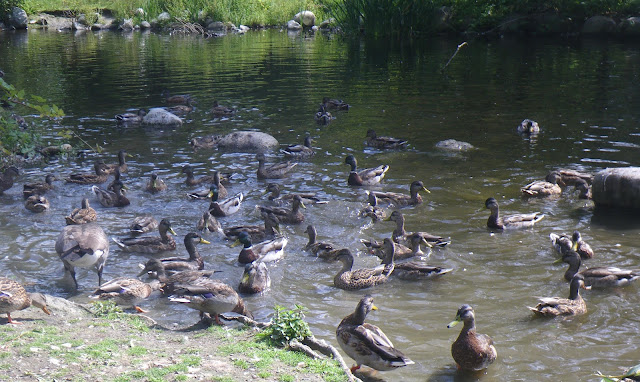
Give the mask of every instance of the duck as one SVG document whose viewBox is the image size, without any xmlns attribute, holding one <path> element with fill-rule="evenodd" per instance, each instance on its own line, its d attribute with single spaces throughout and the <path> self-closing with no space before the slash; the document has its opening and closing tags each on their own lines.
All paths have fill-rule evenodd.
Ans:
<svg viewBox="0 0 640 382">
<path fill-rule="evenodd" d="M 521 188 L 521 192 L 523 193 L 523 196 L 544 197 L 554 195 L 559 195 L 563 192 L 561 186 L 565 185 L 562 181 L 561 176 L 556 172 L 551 172 L 546 176 L 545 181 L 535 181 L 528 184 Z"/>
<path fill-rule="evenodd" d="M 165 89 L 164 91 L 163 89 L 162 95 L 165 99 L 165 102 L 169 104 L 187 104 L 192 102 L 192 98 L 191 95 L 187 94 L 175 95 L 171 95 L 169 91 Z"/>
<path fill-rule="evenodd" d="M 98 161 L 94 162 L 94 172 L 96 172 L 92 174 L 86 173 L 80 173 L 72 174 L 65 179 L 67 183 L 84 184 L 100 184 L 106 182 L 108 177 L 107 168 L 105 164 Z"/>
<path fill-rule="evenodd" d="M 579 288 L 586 289 L 590 289 L 590 287 L 586 287 L 584 277 L 578 273 L 571 279 L 570 286 L 570 291 L 569 298 L 551 297 L 547 297 L 539 298 L 539 303 L 534 307 L 528 307 L 534 314 L 547 317 L 564 316 L 572 316 L 585 314 L 587 311 L 587 307 L 585 302 L 579 292 Z"/>
<path fill-rule="evenodd" d="M 188 284 L 175 285 L 173 295 L 168 297 L 170 301 L 184 304 L 190 308 L 201 311 L 201 318 L 207 313 L 213 316 L 216 324 L 222 325 L 218 315 L 228 312 L 234 312 L 253 319 L 253 315 L 247 308 L 243 300 L 232 287 L 218 280 L 213 280 L 205 278 L 200 278 Z"/>
<path fill-rule="evenodd" d="M 314 118 L 318 125 L 326 125 L 332 121 L 334 119 L 335 119 L 324 104 L 321 104 L 317 112 L 315 113 Z"/>
<path fill-rule="evenodd" d="M 151 216 L 136 216 L 129 227 L 130 232 L 133 234 L 141 234 L 150 232 L 158 228 L 159 223 L 155 217 Z"/>
<path fill-rule="evenodd" d="M 194 110 L 191 99 L 188 99 L 186 103 L 184 104 L 177 104 L 173 106 L 163 108 L 173 114 L 180 116 L 182 116 L 191 112 Z"/>
<path fill-rule="evenodd" d="M 0 277 L 0 314 L 7 314 L 7 324 L 18 324 L 21 323 L 12 319 L 11 314 L 13 312 L 25 309 L 32 306 L 42 309 L 42 311 L 48 315 L 51 314 L 46 303 L 46 297 L 40 293 L 28 293 L 22 285 L 15 281 L 4 277 Z"/>
<path fill-rule="evenodd" d="M 305 218 L 299 208 L 307 208 L 302 201 L 302 198 L 298 195 L 294 195 L 291 209 L 284 207 L 274 207 L 260 206 L 256 207 L 262 212 L 267 213 L 272 213 L 277 218 L 280 223 L 285 224 L 299 224 L 304 222 Z"/>
<path fill-rule="evenodd" d="M 375 193 L 369 192 L 367 190 L 368 200 L 368 205 L 359 212 L 359 216 L 365 218 L 367 217 L 371 218 L 373 223 L 386 219 L 386 212 L 383 207 L 378 206 L 378 201 Z"/>
<path fill-rule="evenodd" d="M 640 279 L 640 270 L 622 269 L 616 267 L 608 266 L 592 267 L 579 271 L 582 263 L 581 257 L 577 252 L 570 250 L 563 254 L 561 261 L 570 265 L 564 275 L 565 280 L 570 281 L 574 278 L 576 274 L 583 276 L 585 286 L 597 288 L 624 287 L 637 280 Z"/>
<path fill-rule="evenodd" d="M 395 348 L 393 344 L 381 329 L 375 325 L 364 322 L 369 313 L 378 309 L 373 303 L 373 297 L 370 295 L 366 295 L 361 298 L 356 307 L 355 311 L 347 316 L 341 321 L 336 330 L 336 334 L 337 342 L 345 353 L 356 361 L 356 365 L 350 369 L 353 372 L 361 367 L 361 365 L 366 365 L 376 370 L 387 371 L 414 364 L 404 353 Z"/>
<path fill-rule="evenodd" d="M 57 180 L 56 176 L 52 174 L 47 174 L 44 182 L 30 183 L 23 185 L 23 194 L 24 200 L 34 195 L 43 195 L 47 192 L 55 188 L 53 184 L 54 181 Z"/>
<path fill-rule="evenodd" d="M 385 256 L 381 264 L 388 265 L 393 264 L 393 270 L 391 274 L 393 276 L 403 280 L 416 280 L 430 278 L 446 274 L 452 271 L 454 269 L 437 266 L 431 266 L 418 261 L 402 262 L 398 263 L 394 262 L 395 258 L 395 250 L 396 244 L 389 238 L 385 238 L 383 241 L 383 247 Z"/>
<path fill-rule="evenodd" d="M 392 233 L 392 238 L 394 242 L 408 246 L 411 242 L 411 236 L 413 233 L 405 231 L 404 226 L 405 219 L 403 214 L 397 210 L 392 212 L 392 213 L 387 220 L 396 222 L 396 227 Z M 442 237 L 437 235 L 430 234 L 426 232 L 415 232 L 423 238 L 427 242 L 429 246 L 444 247 L 451 243 L 451 239 Z"/>
<path fill-rule="evenodd" d="M 302 200 L 303 204 L 327 204 L 329 201 L 322 200 L 313 192 L 281 194 L 281 188 L 279 184 L 275 183 L 268 183 L 264 193 L 265 194 L 269 193 L 268 200 L 275 202 L 285 202 L 289 203 L 292 202 L 296 195 L 300 196 Z"/>
<path fill-rule="evenodd" d="M 165 218 L 161 220 L 158 226 L 159 236 L 148 236 L 130 237 L 122 239 L 113 238 L 113 240 L 118 246 L 122 250 L 126 252 L 134 252 L 152 254 L 167 251 L 171 251 L 176 249 L 176 243 L 173 237 L 167 234 L 169 233 L 176 235 L 169 220 Z"/>
<path fill-rule="evenodd" d="M 565 234 L 560 235 L 552 233 L 549 235 L 553 248 L 561 255 L 571 250 L 576 251 L 582 259 L 588 259 L 594 257 L 594 252 L 590 245 L 583 240 L 579 231 L 575 230 L 571 237 Z"/>
<path fill-rule="evenodd" d="M 368 129 L 366 135 L 364 144 L 367 146 L 379 149 L 402 149 L 407 147 L 408 141 L 385 136 L 377 136 L 376 132 L 372 129 Z"/>
<path fill-rule="evenodd" d="M 156 173 L 152 173 L 145 187 L 145 191 L 149 192 L 153 194 L 163 191 L 167 189 L 167 186 L 164 180 L 160 179 Z"/>
<path fill-rule="evenodd" d="M 225 217 L 238 212 L 241 206 L 244 199 L 243 193 L 239 193 L 232 197 L 226 199 L 220 202 L 218 200 L 218 194 L 217 187 L 211 186 L 210 192 L 211 202 L 208 209 L 212 216 L 219 217 Z"/>
<path fill-rule="evenodd" d="M 115 118 L 118 124 L 127 125 L 140 124 L 147 113 L 145 109 L 139 109 L 136 113 L 128 112 L 120 114 L 115 115 Z"/>
<path fill-rule="evenodd" d="M 202 278 L 209 278 L 218 271 L 212 270 L 185 270 L 177 272 L 173 272 L 168 276 L 165 266 L 160 259 L 149 259 L 144 265 L 140 265 L 142 269 L 138 276 L 148 275 L 151 279 L 157 279 L 160 283 L 160 289 L 164 295 L 171 295 L 176 285 L 188 284 Z"/>
<path fill-rule="evenodd" d="M 223 106 L 219 104 L 217 100 L 215 100 L 214 99 L 212 108 L 210 109 L 210 113 L 215 117 L 221 117 L 232 116 L 235 112 L 235 110 L 228 107 Z"/>
<path fill-rule="evenodd" d="M 83 197 L 81 204 L 81 208 L 75 208 L 65 219 L 67 225 L 77 225 L 89 223 L 97 221 L 97 214 L 95 210 L 91 207 L 88 199 Z"/>
<path fill-rule="evenodd" d="M 354 258 L 350 250 L 345 248 L 340 250 L 335 259 L 343 263 L 343 267 L 334 278 L 334 284 L 336 288 L 347 290 L 357 290 L 371 287 L 382 284 L 388 281 L 389 276 L 393 270 L 393 263 L 390 265 L 383 265 L 373 268 L 367 268 L 352 270 Z"/>
<path fill-rule="evenodd" d="M 452 345 L 451 350 L 452 356 L 456 363 L 459 369 L 470 371 L 477 371 L 485 369 L 497 359 L 497 352 L 492 339 L 487 334 L 478 334 L 476 330 L 475 321 L 475 314 L 473 309 L 469 304 L 464 304 L 458 310 L 455 319 L 446 326 L 450 329 L 462 321 L 464 325 L 457 339 Z"/>
<path fill-rule="evenodd" d="M 541 131 L 540 130 L 539 124 L 535 121 L 528 119 L 524 119 L 517 127 L 517 132 L 523 134 L 528 135 L 532 135 L 537 134 Z"/>
<path fill-rule="evenodd" d="M 178 272 L 186 270 L 200 270 L 204 269 L 204 261 L 197 249 L 196 244 L 210 244 L 210 242 L 201 237 L 198 233 L 190 232 L 184 236 L 184 244 L 190 258 L 171 257 L 159 259 L 166 271 L 173 272 Z"/>
<path fill-rule="evenodd" d="M 94 267 L 98 276 L 98 285 L 102 285 L 102 275 L 105 263 L 109 254 L 109 240 L 101 227 L 95 222 L 78 225 L 68 225 L 64 227 L 58 236 L 55 245 L 55 249 L 63 263 L 66 271 L 71 277 L 77 290 L 78 286 L 75 274 L 75 267 L 88 268 Z"/>
<path fill-rule="evenodd" d="M 322 103 L 323 106 L 327 109 L 344 110 L 348 110 L 350 106 L 342 100 L 338 99 L 332 99 L 328 97 L 324 97 Z"/>
<path fill-rule="evenodd" d="M 114 191 L 105 190 L 100 188 L 97 186 L 92 186 L 91 190 L 96 196 L 101 205 L 105 207 L 124 207 L 130 205 L 129 199 L 125 196 L 123 191 L 127 188 L 121 181 L 117 181 L 113 183 L 113 187 Z"/>
<path fill-rule="evenodd" d="M 352 186 L 375 185 L 381 182 L 389 168 L 389 165 L 381 165 L 377 167 L 357 170 L 357 162 L 355 158 L 351 153 L 345 159 L 345 163 L 351 166 L 350 173 L 348 179 L 348 184 Z"/>
<path fill-rule="evenodd" d="M 491 210 L 491 214 L 487 221 L 487 225 L 489 228 L 502 230 L 505 229 L 514 229 L 531 227 L 536 223 L 543 219 L 545 215 L 538 212 L 527 214 L 517 214 L 504 217 L 500 217 L 499 212 L 499 206 L 495 198 L 491 197 L 485 201 L 485 207 Z"/>
<path fill-rule="evenodd" d="M 199 220 L 196 225 L 196 229 L 199 231 L 203 231 L 207 230 L 210 232 L 218 232 L 224 234 L 222 227 L 218 220 L 213 216 L 211 214 L 207 209 Z"/>
<path fill-rule="evenodd" d="M 407 242 L 408 246 L 394 242 L 395 260 L 405 260 L 410 258 L 428 255 L 423 252 L 421 246 L 424 245 L 429 248 L 432 247 L 419 232 L 411 234 L 407 238 Z M 386 257 L 388 251 L 383 244 L 375 240 L 367 240 L 361 239 L 361 241 L 367 248 L 369 252 L 382 260 Z"/>
<path fill-rule="evenodd" d="M 270 213 L 261 213 L 262 217 L 264 220 L 264 225 L 246 225 L 236 226 L 224 229 L 223 232 L 227 239 L 233 240 L 237 240 L 240 233 L 245 232 L 250 236 L 252 242 L 258 242 L 275 238 L 278 233 L 279 226 L 279 222 L 275 215 Z"/>
<path fill-rule="evenodd" d="M 317 231 L 313 225 L 308 225 L 305 232 L 307 233 L 309 238 L 308 242 L 304 248 L 304 250 L 310 252 L 317 257 L 324 260 L 332 261 L 336 260 L 336 257 L 339 251 L 336 245 L 328 242 L 318 242 L 316 239 L 317 235 Z"/>
<path fill-rule="evenodd" d="M 152 293 L 160 288 L 159 280 L 155 280 L 150 283 L 146 283 L 135 278 L 119 277 L 106 282 L 93 292 L 89 297 L 93 299 L 106 300 L 113 300 L 119 305 L 130 307 L 141 313 L 147 313 L 138 306 L 139 302 L 149 297 Z"/>
<path fill-rule="evenodd" d="M 274 239 L 263 241 L 253 245 L 249 234 L 245 232 L 241 232 L 238 236 L 238 238 L 231 246 L 232 248 L 243 243 L 243 247 L 238 256 L 238 262 L 241 264 L 247 264 L 255 261 L 270 262 L 276 261 L 280 259 L 284 256 L 284 249 L 289 241 L 286 238 L 282 236 L 275 237 Z"/>
<path fill-rule="evenodd" d="M 128 154 L 127 154 L 126 150 L 122 149 L 118 152 L 117 158 L 118 156 L 118 164 L 110 164 L 106 165 L 107 174 L 115 174 L 117 170 L 120 173 L 126 173 L 128 170 L 128 166 L 126 162 L 126 157 L 132 155 Z"/>
<path fill-rule="evenodd" d="M 581 179 L 577 181 L 576 182 L 575 187 L 579 192 L 578 198 L 581 199 L 592 199 L 592 189 L 590 185 L 585 181 Z"/>
<path fill-rule="evenodd" d="M 196 178 L 195 177 L 193 172 L 193 168 L 189 165 L 184 165 L 181 172 L 186 175 L 185 184 L 190 187 L 199 185 L 203 183 L 214 183 L 214 175 L 207 175 Z"/>
<path fill-rule="evenodd" d="M 269 165 L 265 165 L 265 157 L 264 153 L 259 153 L 255 156 L 258 162 L 257 179 L 275 179 L 284 178 L 298 163 L 287 162 L 281 162 Z"/>
<path fill-rule="evenodd" d="M 26 209 L 32 212 L 37 213 L 41 213 L 50 209 L 50 201 L 45 197 L 41 195 L 35 195 L 31 196 L 27 198 L 24 204 Z"/>
<path fill-rule="evenodd" d="M 214 176 L 213 182 L 207 190 L 192 192 L 187 194 L 187 197 L 191 199 L 211 199 L 213 192 L 213 188 L 215 187 L 217 191 L 218 198 L 224 198 L 228 197 L 228 192 L 226 188 L 221 184 L 220 179 L 219 172 L 215 171 Z"/>
<path fill-rule="evenodd" d="M 6 190 L 10 189 L 13 185 L 15 180 L 19 175 L 19 171 L 17 167 L 13 166 L 10 166 L 5 169 L 0 177 L 0 195 L 2 195 Z"/>
<path fill-rule="evenodd" d="M 298 144 L 294 145 L 288 145 L 285 149 L 281 149 L 280 152 L 284 154 L 285 156 L 290 157 L 296 159 L 306 159 L 311 157 L 315 155 L 315 151 L 311 145 L 311 139 L 308 135 L 304 140 L 304 142 L 302 145 Z"/>
<path fill-rule="evenodd" d="M 244 272 L 239 285 L 238 290 L 240 293 L 251 294 L 255 294 L 262 293 L 271 287 L 271 281 L 268 269 L 265 263 L 261 261 L 255 261 L 245 265 Z"/>
<path fill-rule="evenodd" d="M 583 181 L 590 185 L 593 180 L 593 175 L 588 173 L 580 172 L 576 170 L 568 169 L 558 169 L 553 171 L 557 172 L 561 176 L 562 182 L 568 186 L 577 186 L 577 183 Z"/>
<path fill-rule="evenodd" d="M 396 207 L 414 206 L 422 203 L 423 199 L 419 194 L 420 191 L 430 192 L 424 185 L 422 181 L 417 180 L 410 183 L 410 194 L 397 193 L 393 192 L 377 192 L 373 191 L 368 194 L 374 194 L 377 199 L 381 201 L 386 202 Z"/>
</svg>

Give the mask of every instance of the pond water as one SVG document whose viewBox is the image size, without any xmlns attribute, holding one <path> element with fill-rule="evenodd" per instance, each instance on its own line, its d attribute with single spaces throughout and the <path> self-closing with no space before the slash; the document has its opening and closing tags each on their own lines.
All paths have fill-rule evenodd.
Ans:
<svg viewBox="0 0 640 382">
<path fill-rule="evenodd" d="M 552 264 L 556 257 L 549 244 L 548 234 L 579 230 L 597 253 L 587 264 L 640 268 L 637 250 L 640 226 L 632 217 L 600 216 L 569 187 L 558 199 L 523 200 L 518 188 L 560 167 L 592 172 L 608 167 L 638 165 L 640 138 L 640 45 L 607 41 L 473 41 L 456 56 L 444 74 L 440 71 L 461 41 L 441 39 L 401 43 L 352 41 L 333 36 L 305 36 L 270 30 L 218 38 L 148 34 L 27 32 L 0 34 L 0 65 L 9 83 L 50 100 L 66 111 L 61 121 L 28 120 L 52 143 L 69 130 L 89 144 L 104 147 L 103 152 L 80 158 L 62 159 L 26 168 L 15 186 L 0 197 L 0 274 L 28 284 L 31 289 L 84 302 L 97 283 L 96 272 L 78 269 L 79 290 L 75 293 L 63 279 L 63 268 L 53 246 L 69 211 L 88 196 L 99 213 L 99 222 L 110 237 L 125 237 L 132 217 L 144 214 L 170 218 L 179 236 L 177 254 L 185 254 L 181 237 L 193 229 L 207 202 L 187 200 L 181 165 L 192 163 L 198 176 L 214 169 L 234 172 L 230 193 L 243 192 L 247 200 L 240 213 L 221 220 L 224 226 L 260 222 L 254 206 L 265 202 L 265 182 L 256 180 L 254 155 L 191 150 L 190 138 L 242 129 L 260 130 L 274 135 L 282 144 L 298 143 L 309 133 L 318 152 L 314 158 L 300 163 L 290 178 L 279 181 L 287 191 L 316 191 L 330 203 L 307 207 L 305 225 L 283 227 L 289 242 L 284 259 L 269 266 L 274 285 L 265 295 L 245 297 L 258 320 L 268 320 L 276 303 L 289 308 L 298 303 L 308 308 L 307 319 L 316 335 L 336 345 L 335 328 L 343 317 L 352 312 L 363 293 L 372 293 L 379 310 L 370 314 L 367 321 L 379 326 L 417 364 L 382 374 L 388 380 L 423 381 L 544 381 L 595 380 L 594 372 L 615 373 L 639 361 L 638 285 L 616 290 L 583 292 L 590 312 L 574 319 L 533 319 L 527 307 L 536 304 L 536 296 L 568 296 L 568 285 L 562 278 L 566 266 Z M 355 154 L 361 168 L 390 164 L 385 181 L 374 189 L 407 192 L 410 181 L 420 178 L 431 191 L 424 204 L 403 210 L 408 230 L 421 230 L 452 237 L 451 246 L 432 251 L 428 263 L 454 268 L 454 272 L 439 279 L 417 282 L 396 281 L 361 292 L 348 292 L 334 288 L 331 280 L 341 265 L 318 261 L 301 250 L 307 242 L 306 222 L 316 225 L 318 238 L 358 252 L 355 267 L 375 266 L 379 260 L 364 253 L 359 239 L 388 237 L 394 226 L 391 222 L 372 223 L 357 216 L 366 201 L 364 190 L 347 186 L 348 167 L 343 162 L 348 153 Z M 86 186 L 58 184 L 50 195 L 51 211 L 34 215 L 23 208 L 21 186 L 54 172 L 60 179 L 72 172 L 90 171 L 96 156 L 113 163 L 120 148 L 133 155 L 124 181 L 129 185 L 130 207 L 111 209 L 101 208 Z M 449 351 L 460 330 L 445 328 L 464 302 L 475 307 L 478 330 L 494 337 L 499 358 L 481 377 L 457 373 Z M 163 105 L 162 90 L 193 95 L 198 104 L 179 129 L 118 127 L 112 116 L 125 111 Z M 208 268 L 221 270 L 219 277 L 235 287 L 243 271 L 236 261 L 239 249 L 216 235 L 207 235 L 212 244 L 198 246 Z M 498 198 L 504 214 L 540 211 L 547 215 L 535 228 L 494 234 L 486 229 L 485 198 Z M 144 303 L 151 317 L 165 324 L 197 322 L 198 313 L 158 298 Z M 124 253 L 112 245 L 104 279 L 136 274 L 144 256 Z M 411 141 L 409 150 L 388 152 L 363 149 L 363 139 L 368 129 Z M 345 99 L 353 107 L 347 112 L 335 112 L 336 119 L 326 126 L 316 125 L 313 116 L 323 96 Z M 467 141 L 478 149 L 452 155 L 434 148 L 435 142 L 450 138 Z M 169 191 L 152 196 L 142 191 L 148 175 L 154 170 L 169 184 Z M 514 129 L 525 117 L 539 121 L 543 131 L 536 139 L 522 138 Z M 207 112 L 214 100 L 237 109 L 235 117 L 213 120 Z M 269 163 L 283 159 L 274 154 L 267 156 Z M 87 149 L 77 138 L 73 143 Z"/>
</svg>

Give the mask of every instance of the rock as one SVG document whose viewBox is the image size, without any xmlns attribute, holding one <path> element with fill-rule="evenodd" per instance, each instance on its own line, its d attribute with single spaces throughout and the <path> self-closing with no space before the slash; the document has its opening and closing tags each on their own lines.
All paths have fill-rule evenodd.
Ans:
<svg viewBox="0 0 640 382">
<path fill-rule="evenodd" d="M 475 147 L 469 143 L 462 141 L 458 141 L 454 139 L 447 139 L 436 143 L 435 147 L 443 150 L 456 151 L 466 151 L 474 149 Z"/>
<path fill-rule="evenodd" d="M 245 33 L 251 29 L 247 26 L 241 24 L 238 28 L 238 33 Z"/>
<path fill-rule="evenodd" d="M 582 33 L 587 35 L 600 34 L 608 34 L 613 33 L 616 29 L 616 22 L 612 18 L 604 16 L 594 16 L 586 20 L 584 24 L 582 29 Z"/>
<path fill-rule="evenodd" d="M 124 19 L 122 23 L 118 28 L 125 31 L 132 31 L 134 28 L 133 20 L 131 19 Z"/>
<path fill-rule="evenodd" d="M 322 21 L 319 26 L 320 29 L 327 29 L 332 27 L 335 22 L 335 19 L 333 18 L 329 18 L 329 19 Z"/>
<path fill-rule="evenodd" d="M 72 20 L 71 25 L 71 30 L 75 31 L 80 30 L 85 30 L 89 28 L 75 20 Z"/>
<path fill-rule="evenodd" d="M 181 118 L 162 108 L 152 108 L 143 118 L 142 123 L 143 125 L 152 126 L 177 127 L 181 126 L 183 122 Z"/>
<path fill-rule="evenodd" d="M 630 17 L 621 21 L 619 27 L 619 31 L 622 35 L 631 37 L 640 35 L 640 17 Z"/>
<path fill-rule="evenodd" d="M 45 297 L 48 309 L 50 310 L 53 316 L 56 316 L 68 318 L 72 318 L 91 317 L 92 315 L 88 310 L 81 305 L 75 303 L 65 299 L 49 295 L 45 295 Z M 38 314 L 43 312 L 37 312 Z"/>
<path fill-rule="evenodd" d="M 211 31 L 216 31 L 223 32 L 227 30 L 226 26 L 223 22 L 219 21 L 215 21 L 207 25 L 207 29 Z"/>
<path fill-rule="evenodd" d="M 217 148 L 221 150 L 249 152 L 265 152 L 279 148 L 279 143 L 274 137 L 267 133 L 251 131 L 238 131 L 222 136 L 218 135 L 206 137 L 198 139 L 193 139 L 190 143 L 195 149 L 200 148 Z"/>
<path fill-rule="evenodd" d="M 140 28 L 144 30 L 146 29 L 150 29 L 151 28 L 151 24 L 147 21 L 145 20 L 140 23 Z"/>
<path fill-rule="evenodd" d="M 301 30 L 302 28 L 302 26 L 297 22 L 293 20 L 289 20 L 287 23 L 287 29 L 290 30 L 295 30 L 293 31 Z"/>
<path fill-rule="evenodd" d="M 613 207 L 640 209 L 640 167 L 626 167 L 622 168 L 609 168 L 601 171 L 595 175 L 592 185 L 592 198 L 596 206 Z"/>
<path fill-rule="evenodd" d="M 168 22 L 171 18 L 170 14 L 168 12 L 164 12 L 157 16 L 156 20 L 159 24 L 160 23 Z"/>
<path fill-rule="evenodd" d="M 8 21 L 8 25 L 16 29 L 26 29 L 29 21 L 26 11 L 18 7 L 13 7 L 9 16 Z"/>
<path fill-rule="evenodd" d="M 92 25 L 91 28 L 92 31 L 98 31 L 103 29 L 105 27 L 102 24 L 96 23 Z"/>
<path fill-rule="evenodd" d="M 312 11 L 301 11 L 294 16 L 293 20 L 298 23 L 302 25 L 305 28 L 309 28 L 315 25 L 315 20 L 316 18 Z"/>
</svg>

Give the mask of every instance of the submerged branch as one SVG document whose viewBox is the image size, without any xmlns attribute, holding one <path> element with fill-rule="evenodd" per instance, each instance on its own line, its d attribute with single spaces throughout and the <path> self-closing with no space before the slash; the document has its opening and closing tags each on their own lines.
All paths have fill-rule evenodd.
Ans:
<svg viewBox="0 0 640 382">
<path fill-rule="evenodd" d="M 444 66 L 441 70 L 441 72 L 444 72 L 455 56 L 457 55 L 461 48 L 465 46 L 466 45 L 468 45 L 466 41 L 457 46 L 457 48 L 453 55 L 452 55 Z"/>
</svg>

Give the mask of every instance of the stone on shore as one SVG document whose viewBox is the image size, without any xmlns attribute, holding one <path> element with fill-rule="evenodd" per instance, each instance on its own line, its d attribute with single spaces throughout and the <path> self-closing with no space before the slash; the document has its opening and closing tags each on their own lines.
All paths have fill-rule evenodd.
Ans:
<svg viewBox="0 0 640 382">
<path fill-rule="evenodd" d="M 8 25 L 16 29 L 26 29 L 29 21 L 27 14 L 25 10 L 18 7 L 13 7 L 9 16 L 8 21 Z"/>
<path fill-rule="evenodd" d="M 621 168 L 609 168 L 601 171 L 594 176 L 592 187 L 592 198 L 596 206 L 613 207 L 640 209 L 640 167 L 625 167 Z"/>
<path fill-rule="evenodd" d="M 586 35 L 598 35 L 609 34 L 615 32 L 616 28 L 616 22 L 612 18 L 604 16 L 593 16 L 586 20 L 584 24 L 582 29 L 582 33 Z"/>
<path fill-rule="evenodd" d="M 316 18 L 313 12 L 309 11 L 301 11 L 294 16 L 293 20 L 301 25 L 305 28 L 310 28 L 314 26 L 315 24 L 315 20 Z"/>
<path fill-rule="evenodd" d="M 302 28 L 302 26 L 297 22 L 293 20 L 289 20 L 287 24 L 287 29 L 290 30 L 294 31 L 301 30 Z"/>
</svg>

